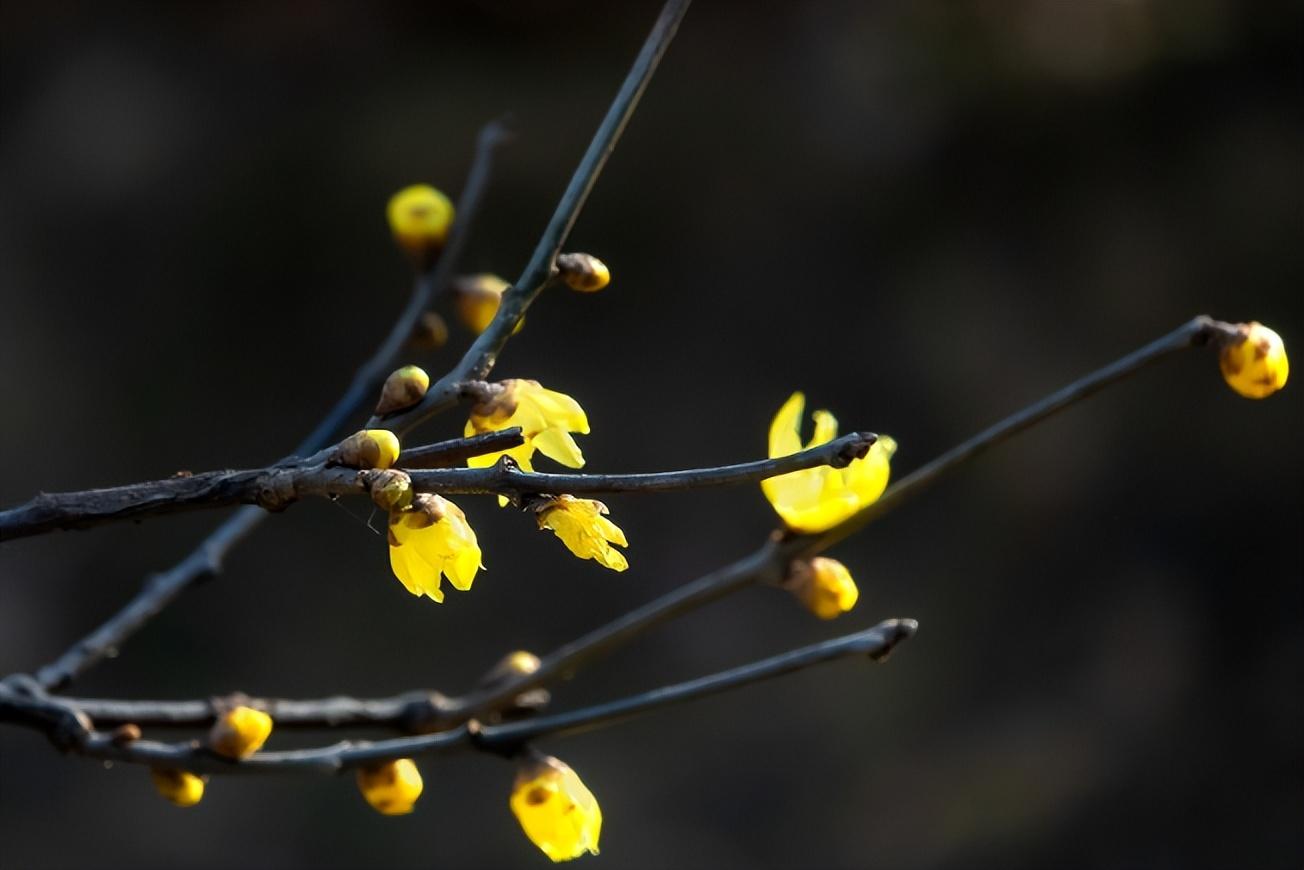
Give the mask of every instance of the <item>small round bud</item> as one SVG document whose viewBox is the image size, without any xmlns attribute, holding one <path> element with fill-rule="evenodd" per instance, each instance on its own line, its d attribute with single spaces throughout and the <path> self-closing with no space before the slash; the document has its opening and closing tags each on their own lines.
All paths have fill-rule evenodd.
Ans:
<svg viewBox="0 0 1304 870">
<path fill-rule="evenodd" d="M 597 292 L 609 285 L 610 275 L 607 265 L 592 255 L 580 253 L 565 253 L 557 257 L 557 267 L 564 282 L 573 290 L 580 292 Z"/>
<path fill-rule="evenodd" d="M 386 815 L 401 815 L 411 813 L 423 789 L 423 780 L 417 767 L 411 759 L 404 758 L 374 766 L 360 768 L 357 772 L 357 782 L 359 790 L 370 805 L 379 812 Z"/>
<path fill-rule="evenodd" d="M 409 475 L 401 470 L 393 469 L 378 471 L 372 479 L 369 490 L 373 501 L 382 511 L 391 512 L 407 509 L 412 503 L 414 495 Z"/>
<path fill-rule="evenodd" d="M 452 284 L 455 308 L 459 319 L 467 329 L 477 334 L 482 333 L 489 325 L 497 314 L 503 295 L 510 286 L 506 281 L 490 272 L 472 275 L 459 276 Z"/>
<path fill-rule="evenodd" d="M 204 780 L 193 774 L 185 771 L 172 769 L 152 769 L 151 776 L 154 786 L 160 795 L 178 807 L 190 807 L 199 803 L 203 796 L 205 788 Z"/>
<path fill-rule="evenodd" d="M 1240 325 L 1237 337 L 1226 342 L 1220 350 L 1220 367 L 1225 380 L 1236 392 L 1245 397 L 1255 399 L 1265 398 L 1283 387 L 1288 379 L 1289 365 L 1283 341 L 1275 331 L 1257 322 Z"/>
<path fill-rule="evenodd" d="M 859 591 L 846 566 L 838 560 L 824 557 L 816 557 L 808 561 L 794 562 L 783 585 L 810 611 L 821 619 L 832 619 L 853 608 L 858 600 Z"/>
<path fill-rule="evenodd" d="M 110 734 L 110 738 L 113 744 L 119 746 L 123 746 L 127 745 L 142 738 L 142 731 L 139 726 L 134 723 L 125 723 L 115 728 Z"/>
<path fill-rule="evenodd" d="M 402 189 L 390 199 L 387 209 L 388 222 L 394 237 L 400 246 L 411 256 L 423 265 L 431 261 L 443 246 L 454 218 L 454 207 L 450 200 L 441 192 L 427 185 L 415 185 Z"/>
<path fill-rule="evenodd" d="M 384 383 L 380 400 L 374 412 L 378 416 L 387 414 L 414 406 L 425 396 L 430 384 L 430 377 L 420 366 L 408 365 L 400 368 L 391 373 Z"/>
<path fill-rule="evenodd" d="M 396 436 L 390 431 L 381 429 L 360 430 L 339 443 L 336 460 L 343 466 L 360 469 L 385 469 L 391 467 L 397 460 L 400 453 L 400 445 Z"/>
<path fill-rule="evenodd" d="M 409 341 L 410 346 L 419 350 L 434 350 L 443 347 L 449 339 L 449 329 L 445 319 L 436 311 L 425 311 L 414 326 Z"/>
<path fill-rule="evenodd" d="M 267 713 L 245 706 L 238 706 L 221 715 L 210 731 L 208 738 L 208 746 L 214 752 L 230 759 L 243 759 L 257 752 L 269 737 L 273 727 L 273 721 Z"/>
</svg>

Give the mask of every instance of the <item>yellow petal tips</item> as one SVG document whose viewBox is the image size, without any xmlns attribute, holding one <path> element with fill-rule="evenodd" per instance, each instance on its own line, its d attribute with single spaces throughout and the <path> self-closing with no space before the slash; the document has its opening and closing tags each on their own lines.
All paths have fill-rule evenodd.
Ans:
<svg viewBox="0 0 1304 870">
<path fill-rule="evenodd" d="M 540 529 L 551 529 L 571 552 L 582 559 L 592 559 L 606 567 L 619 572 L 628 569 L 628 563 L 623 553 L 613 548 L 612 543 L 627 548 L 628 543 L 622 530 L 607 518 L 608 508 L 597 500 L 575 498 L 569 495 L 561 495 L 546 502 L 538 508 L 536 516 Z"/>
<path fill-rule="evenodd" d="M 392 512 L 390 516 L 388 537 L 391 566 L 394 574 L 410 593 L 417 596 L 425 595 L 442 604 L 441 576 L 447 576 L 454 588 L 464 592 L 470 588 L 481 565 L 482 554 L 474 532 L 466 521 L 465 514 L 453 503 L 435 494 L 420 494 L 413 498 L 410 509 Z"/>
<path fill-rule="evenodd" d="M 467 462 L 468 467 L 491 467 L 504 455 L 509 456 L 525 471 L 533 471 L 532 458 L 536 451 L 568 467 L 577 468 L 584 466 L 584 456 L 571 434 L 589 434 L 589 424 L 583 408 L 571 396 L 544 388 L 536 380 L 510 379 L 497 384 L 494 390 L 472 408 L 463 433 L 468 436 L 520 426 L 525 443 L 508 450 L 470 458 Z M 507 499 L 499 497 L 500 504 L 506 504 Z"/>
<path fill-rule="evenodd" d="M 411 813 L 423 790 L 423 780 L 417 767 L 411 759 L 402 758 L 378 765 L 361 768 L 357 771 L 356 779 L 359 790 L 370 805 L 383 815 L 402 815 Z"/>
<path fill-rule="evenodd" d="M 1240 326 L 1238 337 L 1225 343 L 1220 350 L 1220 367 L 1225 380 L 1231 388 L 1244 397 L 1255 399 L 1265 398 L 1282 388 L 1288 379 L 1289 365 L 1283 341 L 1275 331 L 1257 322 L 1251 322 Z"/>
<path fill-rule="evenodd" d="M 510 799 L 510 806 L 527 837 L 554 862 L 570 860 L 588 853 L 597 855 L 602 821 L 601 811 L 594 796 L 571 768 L 556 758 L 546 757 L 526 764 L 519 772 Z"/>
</svg>

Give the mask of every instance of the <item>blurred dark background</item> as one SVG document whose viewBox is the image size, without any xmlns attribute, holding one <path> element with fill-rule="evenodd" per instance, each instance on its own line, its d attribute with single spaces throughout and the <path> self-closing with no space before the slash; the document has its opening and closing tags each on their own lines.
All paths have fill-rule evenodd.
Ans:
<svg viewBox="0 0 1304 870">
<path fill-rule="evenodd" d="M 772 412 L 798 387 L 844 422 L 898 438 L 897 476 L 976 430 L 1199 313 L 1268 322 L 1304 356 L 1301 6 L 1214 1 L 1043 3 L 810 3 L 768 7 L 702 2 L 692 11 L 575 230 L 572 245 L 612 264 L 613 286 L 592 298 L 558 291 L 542 298 L 496 369 L 576 395 L 594 425 L 583 444 L 591 470 L 656 470 L 759 458 Z M 862 584 L 861 605 L 836 623 L 819 623 L 781 593 L 753 589 L 651 634 L 555 693 L 559 710 L 689 677 L 903 615 L 921 620 L 920 634 L 883 667 L 848 661 L 580 737 L 542 743 L 581 772 L 606 811 L 602 856 L 583 863 L 603 867 L 1298 867 L 1304 850 L 1304 596 L 1301 578 L 1301 383 L 1264 402 L 1244 401 L 1223 385 L 1211 353 L 1178 356 L 1006 445 L 836 551 Z M 410 279 L 382 218 L 387 196 L 415 180 L 459 191 L 479 125 L 511 112 L 519 138 L 502 156 L 465 265 L 515 278 L 656 13 L 648 3 L 140 4 L 9 2 L 0 7 L 0 500 L 277 459 L 327 408 L 403 304 Z M 625 575 L 575 560 L 528 519 L 484 499 L 462 498 L 490 570 L 442 606 L 406 595 L 361 504 L 304 503 L 269 522 L 231 556 L 223 577 L 192 591 L 75 689 L 90 696 L 195 697 L 232 691 L 297 696 L 466 688 L 507 649 L 545 651 L 754 547 L 775 522 L 757 487 L 607 499 L 632 542 Z M 507 811 L 511 766 L 474 754 L 422 762 L 427 788 L 415 815 L 395 820 L 371 812 L 348 778 L 215 779 L 201 808 L 179 812 L 155 796 L 144 771 L 61 758 L 34 732 L 0 729 L 0 865 L 21 867 L 545 866 Z M 207 513 L 15 542 L 0 549 L 0 672 L 38 668 L 191 548 L 219 517 Z M 443 352 L 410 359 L 440 372 L 467 344 L 461 331 Z M 421 431 L 428 441 L 458 433 L 464 418 L 451 414 Z M 277 733 L 272 748 L 329 738 Z"/>
</svg>

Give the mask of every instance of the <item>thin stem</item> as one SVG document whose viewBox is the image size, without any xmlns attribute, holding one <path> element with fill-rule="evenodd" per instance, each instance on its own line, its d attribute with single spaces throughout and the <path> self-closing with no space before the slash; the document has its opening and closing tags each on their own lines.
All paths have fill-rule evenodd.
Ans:
<svg viewBox="0 0 1304 870">
<path fill-rule="evenodd" d="M 255 507 L 245 507 L 230 516 L 181 561 L 168 570 L 149 579 L 135 597 L 108 620 L 37 672 L 37 680 L 49 690 L 63 687 L 120 646 L 190 585 L 219 572 L 225 555 L 267 517 L 264 511 Z M 446 286 L 487 188 L 494 152 L 505 136 L 505 127 L 496 121 L 482 129 L 468 179 L 456 208 L 460 216 L 433 273 L 419 277 L 414 287 L 412 298 L 376 352 L 359 370 L 347 392 L 295 451 L 297 457 L 323 448 L 346 419 L 361 407 L 395 363 L 422 312 L 429 306 L 432 297 Z"/>
<path fill-rule="evenodd" d="M 556 257 L 565 243 L 591 190 L 628 122 L 688 8 L 690 0 L 668 0 L 665 5 L 569 183 L 521 276 L 504 295 L 495 318 L 453 369 L 436 383 L 417 406 L 383 418 L 373 417 L 368 426 L 388 428 L 402 437 L 420 422 L 455 405 L 459 399 L 460 382 L 484 379 L 489 373 L 516 326 L 534 300 L 554 276 Z"/>
</svg>

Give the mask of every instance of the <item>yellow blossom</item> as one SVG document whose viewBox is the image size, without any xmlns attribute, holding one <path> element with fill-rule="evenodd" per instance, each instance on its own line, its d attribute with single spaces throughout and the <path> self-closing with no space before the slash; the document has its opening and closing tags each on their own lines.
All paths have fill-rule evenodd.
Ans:
<svg viewBox="0 0 1304 870">
<path fill-rule="evenodd" d="M 429 375 L 417 365 L 408 365 L 397 369 L 389 375 L 383 385 L 381 397 L 375 409 L 375 415 L 383 415 L 407 408 L 419 403 L 428 390 L 430 383 Z"/>
<path fill-rule="evenodd" d="M 216 753 L 232 759 L 243 759 L 257 752 L 269 737 L 273 727 L 273 720 L 267 713 L 242 705 L 225 712 L 212 727 L 208 740 L 209 748 Z"/>
<path fill-rule="evenodd" d="M 1256 322 L 1241 325 L 1239 338 L 1224 345 L 1220 352 L 1220 365 L 1225 381 L 1241 396 L 1256 399 L 1265 398 L 1283 387 L 1288 379 L 1289 365 L 1283 341 L 1275 331 Z"/>
<path fill-rule="evenodd" d="M 338 461 L 346 467 L 362 469 L 389 469 L 397 460 L 401 451 L 399 439 L 390 430 L 378 429 L 369 429 L 357 432 L 340 442 L 338 449 Z"/>
<path fill-rule="evenodd" d="M 444 596 L 440 586 L 442 574 L 448 577 L 454 588 L 464 592 L 470 588 L 481 565 L 482 554 L 474 532 L 467 522 L 463 511 L 453 503 L 435 494 L 422 494 L 414 497 L 411 508 L 391 513 L 389 523 L 390 562 L 394 574 L 413 595 L 425 595 L 442 604 Z"/>
<path fill-rule="evenodd" d="M 491 467 L 504 455 L 510 456 L 524 471 L 533 471 L 532 456 L 537 451 L 570 468 L 583 467 L 585 460 L 571 433 L 588 434 L 590 430 L 586 414 L 580 405 L 570 396 L 544 388 L 535 380 L 511 379 L 500 382 L 501 389 L 473 407 L 464 430 L 465 436 L 517 427 L 521 427 L 524 443 L 508 450 L 470 458 L 467 462 L 469 467 Z M 507 503 L 506 497 L 499 497 L 500 506 Z"/>
<path fill-rule="evenodd" d="M 598 854 L 598 844 L 602 821 L 601 811 L 594 796 L 570 767 L 555 758 L 547 757 L 526 765 L 518 774 L 510 800 L 511 807 L 527 837 L 553 861 L 558 862 L 579 857 L 585 853 Z"/>
<path fill-rule="evenodd" d="M 402 758 L 375 766 L 358 768 L 356 779 L 359 790 L 370 805 L 383 815 L 403 815 L 411 812 L 423 789 L 423 780 L 417 767 L 411 759 Z"/>
<path fill-rule="evenodd" d="M 202 778 L 186 771 L 173 769 L 152 769 L 151 774 L 152 781 L 159 794 L 178 807 L 190 807 L 199 803 L 204 795 L 205 784 Z"/>
<path fill-rule="evenodd" d="M 785 585 L 809 611 L 822 619 L 832 619 L 854 608 L 859 596 L 859 591 L 849 571 L 844 564 L 837 560 L 825 557 L 816 557 L 806 562 L 799 562 L 794 564 Z"/>
<path fill-rule="evenodd" d="M 482 333 L 489 325 L 497 314 L 503 295 L 510 285 L 499 276 L 489 273 L 482 273 L 472 275 L 460 276 L 452 285 L 454 304 L 458 317 L 465 327 L 476 334 Z"/>
<path fill-rule="evenodd" d="M 628 543 L 622 530 L 605 516 L 609 512 L 604 503 L 595 500 L 575 498 L 569 495 L 560 495 L 538 509 L 536 516 L 539 527 L 551 529 L 573 554 L 583 559 L 592 559 L 616 572 L 628 569 L 628 562 L 621 552 L 613 548 L 611 544 L 627 547 Z"/>
<path fill-rule="evenodd" d="M 443 246 L 454 218 L 454 207 L 448 197 L 436 189 L 427 185 L 415 185 L 402 189 L 390 199 L 387 209 L 388 222 L 394 237 L 401 247 L 418 260 L 427 260 Z"/>
<path fill-rule="evenodd" d="M 840 469 L 824 466 L 797 471 L 764 480 L 760 483 L 765 495 L 789 529 L 806 533 L 817 533 L 831 528 L 876 500 L 886 488 L 889 475 L 889 461 L 896 448 L 896 442 L 888 436 L 880 436 L 865 456 Z M 800 425 L 805 403 L 804 395 L 799 392 L 792 395 L 774 418 L 769 432 L 769 457 L 774 458 L 801 452 Z M 827 410 L 814 411 L 815 431 L 806 449 L 831 441 L 837 434 L 837 421 Z"/>
</svg>

